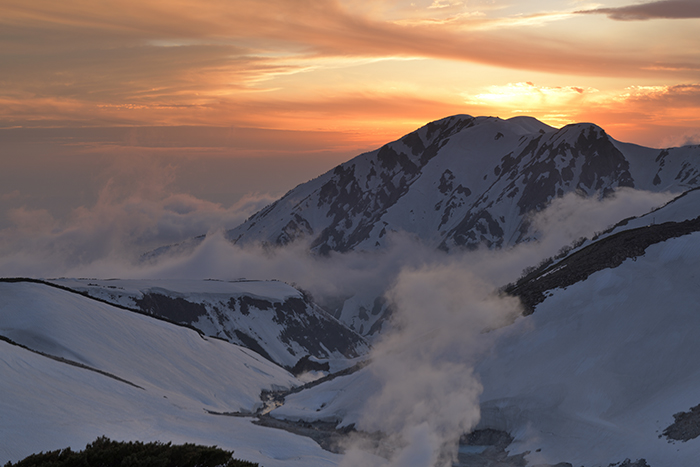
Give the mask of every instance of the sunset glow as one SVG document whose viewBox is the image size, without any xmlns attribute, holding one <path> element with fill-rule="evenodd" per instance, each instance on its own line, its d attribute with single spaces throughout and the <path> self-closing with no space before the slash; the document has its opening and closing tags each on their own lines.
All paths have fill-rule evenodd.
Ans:
<svg viewBox="0 0 700 467">
<path fill-rule="evenodd" d="M 554 126 L 581 121 L 595 122 L 619 140 L 657 147 L 700 142 L 700 1 L 670 0 L 632 4 L 626 0 L 553 2 L 548 0 L 509 2 L 498 0 L 330 0 L 208 1 L 114 0 L 99 2 L 72 0 L 65 2 L 0 0 L 0 123 L 2 164 L 23 154 L 38 154 L 37 143 L 46 154 L 132 154 L 170 156 L 244 158 L 305 158 L 320 161 L 316 172 L 397 138 L 430 121 L 453 114 L 492 115 L 504 118 L 527 114 Z"/>
</svg>

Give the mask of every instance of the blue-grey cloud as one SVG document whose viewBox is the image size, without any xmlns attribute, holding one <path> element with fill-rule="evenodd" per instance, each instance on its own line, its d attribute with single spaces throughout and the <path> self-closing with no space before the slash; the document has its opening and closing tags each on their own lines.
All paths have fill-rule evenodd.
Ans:
<svg viewBox="0 0 700 467">
<path fill-rule="evenodd" d="M 576 13 L 587 14 L 606 14 L 610 19 L 622 21 L 644 20 L 657 19 L 679 19 L 700 18 L 700 1 L 696 0 L 662 0 L 653 2 L 614 8 L 603 8 L 579 11 Z"/>
</svg>

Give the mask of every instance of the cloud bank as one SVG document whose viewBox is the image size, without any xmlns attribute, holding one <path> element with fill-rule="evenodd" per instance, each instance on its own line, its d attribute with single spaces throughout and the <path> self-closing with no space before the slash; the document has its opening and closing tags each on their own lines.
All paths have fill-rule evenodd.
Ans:
<svg viewBox="0 0 700 467">
<path fill-rule="evenodd" d="M 56 219 L 47 210 L 22 207 L 11 209 L 8 215 L 12 225 L 0 231 L 0 276 L 58 277 L 187 278 L 195 279 L 216 278 L 227 280 L 243 277 L 251 279 L 277 279 L 296 283 L 321 297 L 343 295 L 362 289 L 376 290 L 378 295 L 389 288 L 402 269 L 443 262 L 447 256 L 401 233 L 393 235 L 390 247 L 384 251 L 369 253 L 332 254 L 327 258 L 310 254 L 306 242 L 300 241 L 286 248 L 267 248 L 257 245 L 243 247 L 231 244 L 223 237 L 223 230 L 233 228 L 274 199 L 268 195 L 250 194 L 229 208 L 172 189 L 172 173 L 161 166 L 125 163 L 123 169 L 112 171 L 94 205 L 75 208 L 66 219 Z M 672 196 L 622 188 L 613 196 L 600 200 L 570 194 L 552 201 L 550 207 L 535 215 L 532 223 L 537 241 L 516 246 L 503 264 L 493 251 L 480 250 L 470 255 L 470 262 L 480 264 L 480 275 L 490 283 L 514 280 L 523 269 L 557 253 L 559 249 L 583 236 L 589 237 L 620 219 L 644 213 L 668 200 Z M 206 239 L 184 256 L 163 256 L 154 263 L 142 263 L 141 255 L 160 246 L 181 242 L 208 233 Z"/>
</svg>

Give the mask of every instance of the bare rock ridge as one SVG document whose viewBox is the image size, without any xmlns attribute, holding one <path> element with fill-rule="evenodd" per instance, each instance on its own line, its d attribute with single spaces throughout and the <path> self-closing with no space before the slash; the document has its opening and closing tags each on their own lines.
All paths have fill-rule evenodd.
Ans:
<svg viewBox="0 0 700 467">
<path fill-rule="evenodd" d="M 673 415 L 674 419 L 674 423 L 669 426 L 664 430 L 663 435 L 669 439 L 669 440 L 686 441 L 697 438 L 700 434 L 700 405 L 698 405 L 685 412 L 680 412 Z"/>
</svg>

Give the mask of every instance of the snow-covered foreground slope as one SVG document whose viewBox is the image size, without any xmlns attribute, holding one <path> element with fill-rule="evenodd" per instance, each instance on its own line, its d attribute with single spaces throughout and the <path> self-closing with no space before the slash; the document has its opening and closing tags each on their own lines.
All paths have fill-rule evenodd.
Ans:
<svg viewBox="0 0 700 467">
<path fill-rule="evenodd" d="M 652 466 L 693 465 L 700 456 L 700 439 L 674 444 L 659 435 L 673 422 L 673 414 L 688 410 L 700 402 L 700 341 L 696 335 L 700 322 L 697 303 L 700 286 L 697 264 L 700 259 L 700 233 L 693 234 L 650 246 L 643 257 L 625 262 L 617 268 L 602 270 L 564 290 L 556 288 L 530 317 L 522 318 L 513 326 L 500 330 L 501 338 L 493 352 L 478 368 L 484 387 L 482 399 L 482 424 L 509 430 L 516 438 L 515 450 L 531 450 L 530 460 L 565 460 L 576 465 L 602 465 L 627 458 L 645 458 Z"/>
<path fill-rule="evenodd" d="M 280 431 L 255 426 L 247 419 L 217 415 L 208 412 L 252 411 L 258 408 L 260 391 L 294 386 L 300 384 L 288 372 L 248 350 L 220 340 L 204 338 L 195 331 L 117 308 L 41 283 L 0 283 L 0 336 L 15 342 L 0 340 L 0 462 L 15 461 L 31 453 L 67 447 L 81 448 L 102 434 L 114 439 L 155 440 L 212 444 L 236 451 L 236 456 L 271 466 L 336 465 L 338 456 L 323 451 L 312 441 Z"/>
<path fill-rule="evenodd" d="M 478 427 L 505 430 L 516 438 L 510 449 L 512 454 L 527 451 L 529 464 L 569 462 L 576 466 L 604 466 L 630 458 L 645 458 L 650 466 L 695 465 L 700 457 L 700 438 L 684 442 L 670 442 L 661 433 L 674 422 L 673 415 L 700 404 L 700 341 L 697 337 L 700 321 L 698 302 L 700 291 L 700 233 L 693 233 L 650 246 L 644 255 L 612 269 L 603 269 L 564 289 L 553 289 L 532 315 L 518 318 L 514 324 L 494 331 L 495 343 L 474 369 L 484 387 L 481 396 L 481 421 Z M 284 406 L 271 413 L 281 418 L 340 420 L 342 425 L 361 421 L 364 402 L 381 388 L 369 366 L 361 371 L 288 397 Z"/>
</svg>

